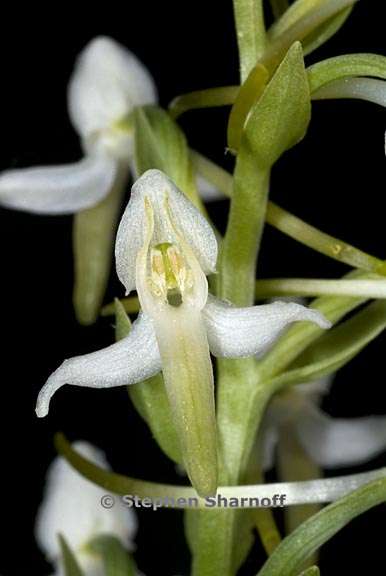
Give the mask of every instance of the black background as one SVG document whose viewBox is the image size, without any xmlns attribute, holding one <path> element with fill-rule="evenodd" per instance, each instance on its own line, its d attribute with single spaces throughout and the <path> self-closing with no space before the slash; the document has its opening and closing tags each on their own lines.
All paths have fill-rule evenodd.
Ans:
<svg viewBox="0 0 386 576">
<path fill-rule="evenodd" d="M 102 320 L 89 329 L 77 326 L 71 306 L 72 275 L 71 217 L 40 217 L 0 209 L 2 377 L 2 538 L 0 573 L 7 575 L 51 573 L 31 537 L 35 512 L 40 501 L 45 471 L 54 454 L 52 435 L 62 429 L 71 440 L 86 439 L 103 448 L 116 471 L 157 481 L 177 481 L 172 464 L 160 455 L 144 425 L 129 404 L 124 387 L 106 391 L 66 387 L 56 394 L 48 418 L 36 420 L 33 406 L 40 386 L 64 358 L 105 346 L 112 341 L 111 320 Z M 2 85 L 0 95 L 1 141 L 1 168 L 70 162 L 81 157 L 78 139 L 69 122 L 66 109 L 66 87 L 76 55 L 91 38 L 100 34 L 111 35 L 136 53 L 150 69 L 158 86 L 162 106 L 184 91 L 238 82 L 237 57 L 231 1 L 211 2 L 197 0 L 193 3 L 110 3 L 81 16 L 76 5 L 29 10 L 18 6 L 4 18 L 0 43 Z M 312 122 L 306 140 L 284 156 L 273 172 L 272 198 L 307 221 L 379 257 L 385 257 L 384 168 L 384 110 L 367 102 L 345 101 L 314 102 Z M 337 376 L 331 397 L 325 401 L 325 409 L 334 416 L 355 416 L 385 413 L 384 340 L 378 339 Z M 384 570 L 384 539 L 385 507 L 379 507 L 354 521 L 322 549 L 321 573 L 336 574 L 338 561 L 344 565 L 344 573 L 361 574 Z M 181 513 L 141 511 L 136 555 L 139 567 L 146 575 L 188 573 L 189 562 L 183 538 Z M 262 277 L 281 276 L 340 277 L 347 268 L 311 251 L 266 228 L 259 270 Z M 340 33 L 307 59 L 308 64 L 333 55 L 354 52 L 384 52 L 384 28 L 380 2 L 362 0 Z M 227 110 L 189 112 L 181 121 L 192 145 L 229 168 L 232 160 L 224 155 Z M 225 202 L 210 206 L 215 220 L 225 223 Z M 245 574 L 256 574 L 260 549 L 256 547 Z M 107 300 L 124 292 L 113 276 Z M 360 468 L 361 471 L 386 464 L 384 456 Z"/>
</svg>

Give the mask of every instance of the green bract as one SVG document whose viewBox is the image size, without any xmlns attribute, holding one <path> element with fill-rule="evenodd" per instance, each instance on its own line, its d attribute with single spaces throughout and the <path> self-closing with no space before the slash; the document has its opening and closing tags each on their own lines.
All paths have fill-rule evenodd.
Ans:
<svg viewBox="0 0 386 576">
<path fill-rule="evenodd" d="M 75 277 L 73 300 L 78 320 L 83 324 L 92 324 L 97 319 L 104 297 L 108 280 L 110 275 L 114 242 L 117 225 L 125 191 L 125 185 L 128 174 L 125 168 L 121 166 L 121 173 L 109 195 L 96 206 L 75 215 L 73 231 L 73 242 Z"/>
<path fill-rule="evenodd" d="M 304 65 L 302 49 L 300 43 L 295 43 L 289 50 L 261 97 L 253 108 L 247 121 L 243 142 L 244 150 L 240 150 L 240 156 L 250 154 L 261 171 L 268 169 L 275 163 L 284 151 L 298 143 L 305 135 L 310 119 L 311 110 L 310 105 L 310 94 Z"/>
<path fill-rule="evenodd" d="M 150 169 L 157 168 L 167 174 L 195 205 L 201 205 L 195 186 L 190 160 L 188 147 L 185 136 L 178 126 L 164 110 L 154 107 L 150 107 L 142 109 L 136 109 L 135 114 L 135 151 L 136 163 L 139 175 Z"/>
<path fill-rule="evenodd" d="M 65 576 L 85 576 L 80 568 L 75 556 L 69 547 L 63 535 L 58 535 L 59 540 L 60 542 L 61 552 L 63 560 L 63 564 Z"/>
<path fill-rule="evenodd" d="M 136 576 L 137 573 L 135 565 L 133 561 L 128 554 L 127 550 L 122 545 L 119 539 L 113 537 L 108 535 L 103 536 L 99 536 L 92 540 L 88 545 L 89 550 L 93 553 L 101 557 L 104 568 L 105 576 Z"/>
</svg>

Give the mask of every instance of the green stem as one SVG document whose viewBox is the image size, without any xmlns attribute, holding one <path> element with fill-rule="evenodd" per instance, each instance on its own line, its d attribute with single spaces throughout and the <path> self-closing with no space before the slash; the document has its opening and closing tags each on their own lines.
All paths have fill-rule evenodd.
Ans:
<svg viewBox="0 0 386 576">
<path fill-rule="evenodd" d="M 281 536 L 274 517 L 272 510 L 264 508 L 260 508 L 253 511 L 252 512 L 253 523 L 257 530 L 263 546 L 268 556 L 271 555 L 274 550 L 281 542 Z M 265 437 L 264 433 L 258 434 L 256 442 L 251 455 L 249 469 L 248 482 L 249 484 L 249 477 L 251 481 L 263 484 L 265 480 L 261 465 L 264 446 Z"/>
<path fill-rule="evenodd" d="M 123 298 L 119 300 L 128 314 L 134 314 L 139 312 L 140 306 L 139 302 L 138 297 L 135 296 Z M 103 307 L 101 311 L 101 316 L 105 317 L 106 316 L 111 316 L 116 313 L 115 302 L 111 302 Z"/>
<path fill-rule="evenodd" d="M 255 272 L 259 242 L 264 224 L 269 175 L 260 173 L 254 164 L 247 166 L 242 165 L 247 160 L 238 155 L 235 174 L 235 193 L 232 199 L 229 220 L 220 258 L 219 295 L 241 305 L 253 304 L 254 296 Z M 217 407 L 219 444 L 222 461 L 220 469 L 220 481 L 227 483 L 238 483 L 246 472 L 257 428 L 269 396 L 264 388 L 258 385 L 254 359 L 250 358 L 242 360 L 222 360 L 218 362 L 219 369 Z M 216 512 L 216 516 L 201 513 L 198 522 L 198 539 L 201 545 L 196 547 L 193 564 L 193 576 L 233 575 L 237 566 L 237 552 L 234 548 L 235 538 L 238 528 L 238 516 L 233 510 Z M 239 171 L 245 175 L 249 173 L 249 178 L 242 179 L 237 176 Z M 244 417 L 240 423 L 240 413 Z M 250 190 L 254 190 L 255 194 L 250 194 Z M 252 181 L 258 186 L 251 186 Z"/>
<path fill-rule="evenodd" d="M 294 239 L 323 254 L 354 267 L 369 271 L 380 273 L 384 269 L 384 265 L 383 261 L 364 252 L 340 240 L 321 231 L 286 211 L 274 203 L 270 202 L 266 212 L 267 223 Z"/>
<path fill-rule="evenodd" d="M 256 264 L 260 242 L 265 220 L 269 181 L 269 172 L 261 172 L 250 157 L 244 155 L 237 158 L 234 182 L 235 192 L 232 199 L 226 233 L 223 241 L 220 264 L 221 268 L 219 279 L 219 297 L 230 300 L 238 306 L 247 306 L 253 304 L 254 298 Z M 242 179 L 239 174 L 243 175 Z"/>
<path fill-rule="evenodd" d="M 352 76 L 369 77 L 374 77 L 386 80 L 386 57 L 375 54 L 361 53 L 363 54 L 350 54 L 338 56 L 323 60 L 312 65 L 307 68 L 307 72 L 311 93 L 315 92 L 323 86 L 335 80 L 341 79 Z"/>
<path fill-rule="evenodd" d="M 295 428 L 292 422 L 282 426 L 279 433 L 278 448 L 278 471 L 280 480 L 284 482 L 293 481 L 302 481 L 316 479 L 322 477 L 322 472 L 317 464 L 311 460 L 299 441 Z M 288 507 L 284 510 L 285 528 L 287 534 L 292 532 L 306 520 L 321 510 L 321 504 L 309 504 L 304 506 Z M 318 554 L 316 551 L 308 560 L 304 568 L 314 564 L 318 561 Z"/>
<path fill-rule="evenodd" d="M 276 20 L 280 18 L 286 11 L 289 7 L 289 3 L 288 0 L 270 0 L 270 2 L 272 9 L 273 15 Z"/>
<path fill-rule="evenodd" d="M 291 45 L 297 41 L 302 41 L 317 28 L 341 11 L 357 2 L 359 0 L 326 0 L 319 8 L 306 14 L 276 37 L 271 42 L 260 61 L 266 68 L 272 72 L 281 61 Z M 270 34 L 271 38 L 274 35 Z"/>
<path fill-rule="evenodd" d="M 233 178 L 231 174 L 208 158 L 195 150 L 191 149 L 190 152 L 192 165 L 194 169 L 211 183 L 224 195 L 229 198 L 232 196 L 233 190 Z"/>
<path fill-rule="evenodd" d="M 199 90 L 178 96 L 171 101 L 169 105 L 169 114 L 175 119 L 185 112 L 192 109 L 212 107 L 219 107 L 233 104 L 236 98 L 240 88 L 240 86 L 224 86 L 226 87 L 211 88 L 204 90 Z"/>
<path fill-rule="evenodd" d="M 254 516 L 255 524 L 259 534 L 263 546 L 268 556 L 272 554 L 272 553 L 281 542 L 281 537 L 276 525 L 272 512 L 270 510 L 261 508 L 254 511 Z"/>
<path fill-rule="evenodd" d="M 314 227 L 269 200 L 267 204 L 266 219 L 267 223 L 297 241 L 331 258 L 357 268 L 386 276 L 386 265 L 382 260 L 367 253 L 339 239 L 325 233 Z M 191 151 L 192 162 L 196 170 L 216 186 L 221 193 L 230 198 L 233 193 L 233 179 L 231 174 L 204 156 L 195 151 Z"/>
<path fill-rule="evenodd" d="M 257 280 L 255 293 L 256 299 L 263 299 L 281 296 L 302 296 L 341 295 L 346 296 L 374 298 L 386 299 L 386 280 L 381 279 L 378 275 L 374 275 L 374 280 L 334 280 L 314 279 L 298 278 L 263 280 Z"/>
<path fill-rule="evenodd" d="M 248 465 L 256 431 L 262 418 L 269 394 L 267 389 L 258 384 L 253 359 L 243 360 L 222 360 L 219 365 L 217 408 L 219 445 L 222 456 L 222 465 L 220 469 L 220 483 L 242 484 L 247 474 Z M 195 550 L 191 576 L 232 576 L 236 573 L 238 565 L 243 561 L 243 557 L 237 560 L 238 552 L 237 536 L 239 532 L 239 516 L 236 510 L 220 510 L 200 513 L 197 526 L 198 544 Z M 245 486 L 240 486 L 241 490 L 245 493 Z M 244 416 L 240 423 L 240 414 Z"/>
<path fill-rule="evenodd" d="M 323 5 L 328 4 L 328 0 L 295 0 L 288 9 L 282 15 L 279 20 L 273 23 L 268 32 L 271 38 L 274 39 L 282 35 L 286 31 L 303 18 L 319 10 Z M 340 0 L 336 0 L 339 7 Z"/>
<path fill-rule="evenodd" d="M 266 44 L 266 35 L 262 0 L 233 0 L 234 11 L 240 62 L 240 69 L 241 83 L 243 83 L 263 52 Z"/>
<path fill-rule="evenodd" d="M 220 296 L 240 305 L 251 305 L 254 300 L 255 270 L 259 244 L 265 219 L 269 174 L 260 172 L 255 163 L 250 160 L 250 155 L 243 154 L 237 157 L 234 184 L 234 191 L 227 228 L 221 251 L 218 288 Z M 259 384 L 254 358 L 239 360 L 224 359 L 218 362 L 217 413 L 219 446 L 221 457 L 220 482 L 238 484 L 246 474 L 257 428 L 270 393 Z M 234 510 L 216 512 L 215 518 L 207 513 L 199 514 L 197 534 L 200 545 L 195 548 L 193 564 L 193 576 L 232 576 L 235 572 L 237 551 L 234 547 L 238 526 L 238 517 Z"/>
<path fill-rule="evenodd" d="M 124 496 L 129 495 L 136 496 L 140 498 L 161 499 L 157 507 L 182 508 L 190 508 L 196 505 L 194 501 L 190 503 L 189 499 L 197 499 L 198 509 L 208 506 L 208 500 L 197 497 L 197 492 L 191 487 L 156 483 L 129 477 L 109 471 L 95 464 L 75 451 L 63 434 L 59 433 L 55 435 L 55 446 L 59 454 L 64 457 L 69 464 L 83 476 L 95 484 L 115 494 Z M 304 499 L 322 503 L 334 501 L 356 487 L 377 478 L 384 478 L 386 474 L 386 468 L 381 468 L 370 472 L 338 477 L 319 481 L 319 489 L 312 483 L 306 482 L 302 484 L 303 494 L 297 483 L 282 485 L 278 483 L 265 485 L 229 486 L 220 486 L 217 492 L 228 499 L 235 498 L 239 500 L 238 509 L 256 507 L 256 502 L 241 502 L 242 497 L 261 499 L 265 496 L 271 498 L 285 488 L 291 493 L 287 500 L 289 505 L 300 505 Z M 210 507 L 214 502 L 209 500 Z M 184 501 L 177 501 L 180 497 Z"/>
</svg>

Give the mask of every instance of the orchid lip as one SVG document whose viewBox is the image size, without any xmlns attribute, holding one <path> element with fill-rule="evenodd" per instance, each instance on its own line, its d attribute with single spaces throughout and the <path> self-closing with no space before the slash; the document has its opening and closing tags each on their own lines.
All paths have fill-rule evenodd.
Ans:
<svg viewBox="0 0 386 576">
<path fill-rule="evenodd" d="M 152 318 L 162 364 L 162 370 L 166 391 L 180 440 L 182 454 L 187 472 L 198 493 L 205 496 L 214 495 L 217 485 L 217 462 L 216 427 L 213 373 L 206 331 L 201 311 L 206 302 L 208 291 L 207 280 L 191 248 L 179 231 L 170 208 L 168 193 L 160 192 L 161 199 L 157 205 L 148 195 L 144 197 L 145 226 L 143 247 L 138 251 L 136 263 L 136 286 L 142 309 Z M 155 212 L 156 206 L 162 210 L 162 216 Z"/>
</svg>

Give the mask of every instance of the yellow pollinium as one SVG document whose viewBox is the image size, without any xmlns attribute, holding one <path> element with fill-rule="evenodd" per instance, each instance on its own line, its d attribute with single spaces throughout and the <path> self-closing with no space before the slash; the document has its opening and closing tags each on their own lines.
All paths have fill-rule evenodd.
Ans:
<svg viewBox="0 0 386 576">
<path fill-rule="evenodd" d="M 169 305 L 176 307 L 180 306 L 183 301 L 183 295 L 187 286 L 187 281 L 188 275 L 184 259 L 177 247 L 169 242 L 165 242 L 156 245 L 151 251 L 151 285 L 153 292 L 158 296 L 162 296 Z"/>
</svg>

